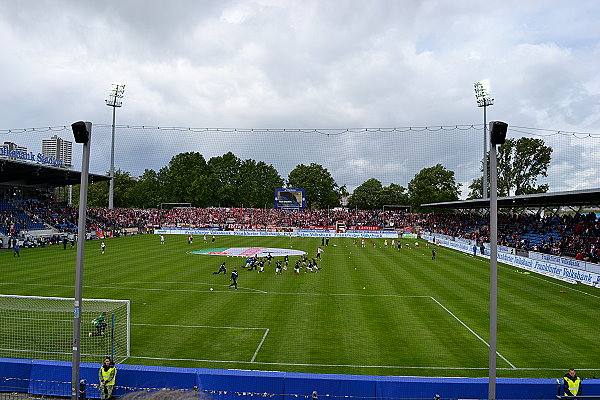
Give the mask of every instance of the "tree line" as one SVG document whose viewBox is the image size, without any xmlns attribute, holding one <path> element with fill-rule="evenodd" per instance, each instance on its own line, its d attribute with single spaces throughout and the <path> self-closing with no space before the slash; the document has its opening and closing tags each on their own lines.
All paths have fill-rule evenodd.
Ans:
<svg viewBox="0 0 600 400">
<path fill-rule="evenodd" d="M 240 159 L 230 152 L 207 160 L 197 151 L 176 154 L 166 166 L 157 171 L 147 168 L 139 179 L 126 172 L 119 170 L 115 171 L 114 206 L 121 208 L 156 208 L 162 203 L 190 203 L 195 207 L 235 207 L 268 208 L 273 206 L 275 188 L 305 188 L 307 208 L 318 209 L 333 208 L 341 205 L 344 198 L 348 198 L 347 207 L 369 210 L 382 209 L 384 205 L 394 205 L 411 206 L 414 211 L 421 211 L 421 204 L 459 200 L 461 184 L 456 182 L 455 173 L 439 164 L 420 170 L 405 187 L 395 183 L 385 186 L 375 178 L 367 179 L 350 194 L 345 186 L 337 183 L 326 168 L 316 163 L 298 165 L 289 174 L 285 181 L 273 166 L 260 161 Z M 541 139 L 522 138 L 517 140 L 509 139 L 498 148 L 499 186 L 500 197 L 512 194 L 541 193 L 548 191 L 548 185 L 537 185 L 538 176 L 546 176 L 552 151 Z M 89 185 L 88 202 L 89 207 L 105 207 L 108 203 L 108 182 L 96 182 Z M 482 188 L 482 177 L 471 182 L 469 199 L 481 198 Z"/>
</svg>

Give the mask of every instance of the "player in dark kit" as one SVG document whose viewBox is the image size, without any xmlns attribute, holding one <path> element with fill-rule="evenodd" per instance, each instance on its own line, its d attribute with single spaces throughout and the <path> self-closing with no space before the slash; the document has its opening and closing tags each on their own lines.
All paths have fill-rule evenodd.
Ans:
<svg viewBox="0 0 600 400">
<path fill-rule="evenodd" d="M 432 260 L 435 260 L 436 256 L 436 249 L 432 249 Z"/>
<path fill-rule="evenodd" d="M 217 272 L 213 272 L 213 274 L 220 274 L 222 271 L 224 275 L 225 273 L 226 275 L 226 271 L 225 262 L 223 262 L 220 267 L 218 271 Z"/>
<path fill-rule="evenodd" d="M 238 273 L 236 268 L 234 268 L 231 274 L 230 281 L 234 281 L 228 286 L 230 287 L 234 286 L 234 287 L 237 291 L 237 283 Z"/>
</svg>

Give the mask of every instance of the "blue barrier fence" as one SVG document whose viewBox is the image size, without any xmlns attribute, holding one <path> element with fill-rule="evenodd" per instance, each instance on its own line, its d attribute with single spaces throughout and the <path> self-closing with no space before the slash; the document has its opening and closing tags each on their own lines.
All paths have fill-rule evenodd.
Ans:
<svg viewBox="0 0 600 400">
<path fill-rule="evenodd" d="M 232 370 L 159 367 L 132 365 L 118 365 L 117 384 L 114 394 L 118 396 L 132 390 L 147 388 L 198 389 L 219 400 L 244 400 L 259 396 L 268 397 L 274 400 L 297 400 L 299 396 L 309 398 L 314 390 L 320 397 L 374 398 L 433 399 L 437 393 L 443 399 L 485 399 L 488 394 L 488 378 L 440 378 L 315 374 Z M 20 392 L 40 395 L 61 396 L 70 393 L 71 364 L 67 362 L 0 358 L 0 392 Z M 556 379 L 534 379 L 498 378 L 496 391 L 498 399 L 554 399 L 557 393 Z M 97 384 L 99 364 L 82 363 L 80 377 L 88 382 L 87 398 L 96 398 L 100 395 L 93 385 Z M 600 379 L 585 379 L 584 384 L 584 395 L 600 395 Z"/>
</svg>

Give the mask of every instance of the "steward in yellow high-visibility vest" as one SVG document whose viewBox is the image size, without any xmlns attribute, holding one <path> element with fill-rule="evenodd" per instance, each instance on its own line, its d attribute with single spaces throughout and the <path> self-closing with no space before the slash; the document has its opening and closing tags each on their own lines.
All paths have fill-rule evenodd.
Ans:
<svg viewBox="0 0 600 400">
<path fill-rule="evenodd" d="M 106 357 L 103 364 L 100 368 L 98 373 L 100 384 L 99 386 L 100 396 L 101 399 L 111 399 L 112 393 L 115 383 L 116 373 L 117 371 L 111 358 L 110 357 Z"/>
<path fill-rule="evenodd" d="M 575 369 L 570 369 L 568 373 L 564 375 L 564 396 L 573 396 L 582 395 L 581 380 L 576 374 Z"/>
</svg>

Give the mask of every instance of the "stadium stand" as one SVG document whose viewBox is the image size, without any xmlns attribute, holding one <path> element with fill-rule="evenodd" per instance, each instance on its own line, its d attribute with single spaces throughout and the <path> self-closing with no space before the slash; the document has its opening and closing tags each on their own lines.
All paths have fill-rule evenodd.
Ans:
<svg viewBox="0 0 600 400">
<path fill-rule="evenodd" d="M 127 228 L 136 228 L 140 233 L 152 228 L 167 227 L 217 228 L 222 230 L 245 229 L 265 229 L 288 230 L 295 228 L 331 229 L 341 222 L 349 230 L 382 229 L 386 226 L 392 226 L 396 229 L 422 229 L 431 232 L 483 242 L 489 241 L 488 215 L 474 212 L 449 214 L 418 214 L 395 210 L 288 210 L 241 208 L 189 208 L 155 209 L 117 209 L 91 208 L 88 213 L 87 230 L 92 231 L 107 231 L 118 232 Z M 546 216 L 531 214 L 501 213 L 499 217 L 499 245 L 529 251 L 558 255 L 595 263 L 600 259 L 600 221 L 594 213 L 582 214 L 578 213 Z M 10 200 L 3 197 L 0 201 L 0 233 L 4 235 L 24 239 L 28 236 L 44 237 L 46 242 L 57 243 L 61 240 L 52 237 L 74 232 L 77 228 L 77 209 L 48 199 L 28 199 Z"/>
</svg>

